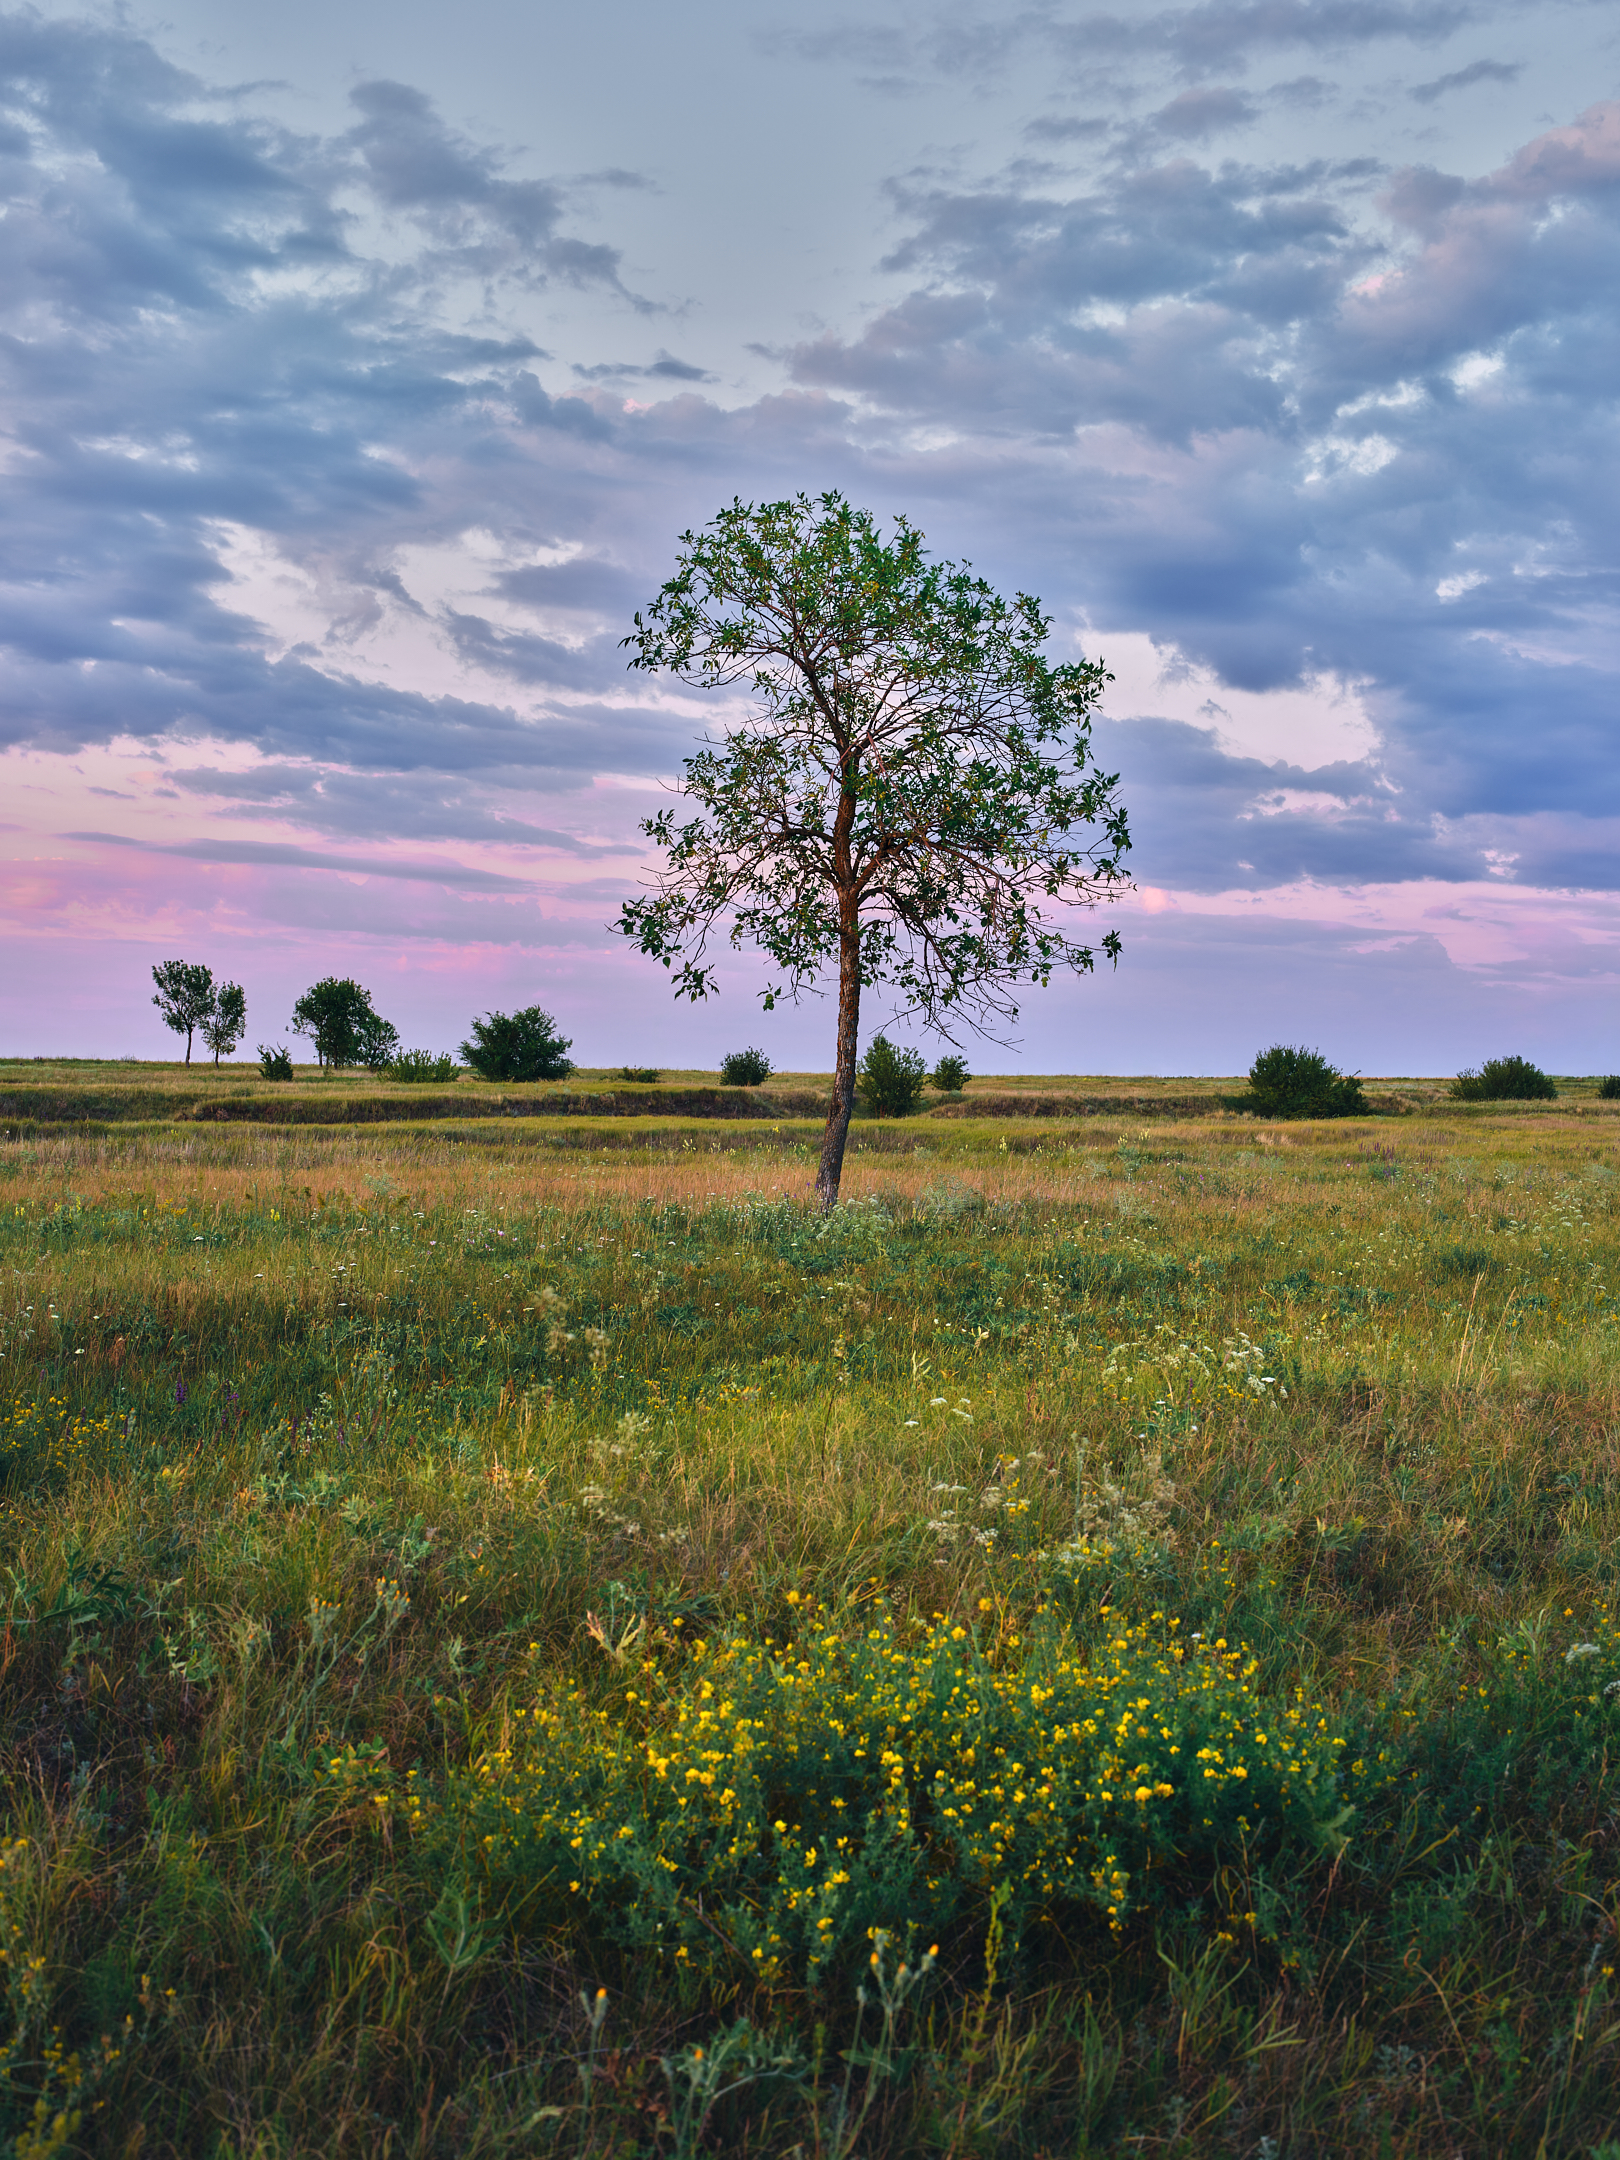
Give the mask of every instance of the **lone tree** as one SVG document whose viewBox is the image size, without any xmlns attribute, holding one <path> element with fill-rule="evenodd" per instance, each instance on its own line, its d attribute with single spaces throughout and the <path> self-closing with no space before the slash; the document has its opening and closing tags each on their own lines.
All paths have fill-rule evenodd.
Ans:
<svg viewBox="0 0 1620 2160">
<path fill-rule="evenodd" d="M 482 1078 L 493 1081 L 520 1082 L 566 1077 L 575 1067 L 566 1054 L 572 1039 L 561 1037 L 554 1017 L 536 1005 L 509 1015 L 495 1010 L 473 1021 L 469 1038 L 459 1046 L 461 1056 Z"/>
<path fill-rule="evenodd" d="M 1519 1055 L 1487 1060 L 1478 1071 L 1467 1069 L 1458 1075 L 1450 1090 L 1453 1099 L 1465 1101 L 1556 1099 L 1558 1091 L 1554 1081 L 1536 1065 Z"/>
<path fill-rule="evenodd" d="M 400 1047 L 397 1030 L 374 1011 L 369 992 L 352 979 L 324 978 L 303 994 L 294 1007 L 291 1031 L 311 1037 L 322 1067 L 362 1065 L 377 1070 L 388 1065 Z"/>
<path fill-rule="evenodd" d="M 231 1056 L 245 1033 L 246 1023 L 246 997 L 242 986 L 228 982 L 217 987 L 211 1011 L 201 1024 L 204 1039 L 213 1052 L 216 1068 L 222 1055 Z"/>
<path fill-rule="evenodd" d="M 1099 663 L 1050 664 L 1042 655 L 1050 621 L 1033 597 L 1006 602 L 965 566 L 926 558 L 921 534 L 901 517 L 885 540 L 872 517 L 832 493 L 755 506 L 735 502 L 698 534 L 682 534 L 677 572 L 634 626 L 630 666 L 709 690 L 745 685 L 752 708 L 685 760 L 679 790 L 697 809 L 684 823 L 669 809 L 641 827 L 668 855 L 648 894 L 624 905 L 617 928 L 674 974 L 675 994 L 699 1000 L 717 986 L 709 949 L 722 930 L 734 947 L 760 949 L 784 978 L 763 992 L 766 1010 L 782 995 L 797 1001 L 836 956 L 839 985 L 836 1073 L 815 1185 L 823 1206 L 836 1203 L 856 1086 L 861 989 L 891 983 L 907 1009 L 938 1030 L 1016 1018 L 1015 985 L 1047 983 L 1056 967 L 1091 972 L 1096 955 L 1047 910 L 1090 906 L 1124 887 L 1128 829 L 1115 775 L 1098 773 L 1090 757 L 1091 714 L 1109 676 Z M 1115 961 L 1120 940 L 1110 931 L 1099 945 Z"/>
<path fill-rule="evenodd" d="M 1368 1111 L 1359 1076 L 1341 1074 L 1319 1051 L 1277 1043 L 1258 1055 L 1249 1070 L 1247 1094 L 1223 1098 L 1227 1106 L 1271 1118 L 1327 1119 L 1363 1115 Z"/>
<path fill-rule="evenodd" d="M 168 1028 L 186 1037 L 186 1066 L 190 1064 L 194 1032 L 214 1014 L 216 993 L 211 971 L 206 965 L 174 960 L 153 966 L 152 974 L 157 990 L 153 1000 Z"/>
</svg>

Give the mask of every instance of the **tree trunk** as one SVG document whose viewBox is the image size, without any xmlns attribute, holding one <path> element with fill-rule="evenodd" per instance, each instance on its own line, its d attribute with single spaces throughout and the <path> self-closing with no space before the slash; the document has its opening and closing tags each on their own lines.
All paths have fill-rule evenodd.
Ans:
<svg viewBox="0 0 1620 2160">
<path fill-rule="evenodd" d="M 187 1032 L 187 1047 L 185 1061 L 185 1066 L 189 1068 L 192 1050 L 192 1028 L 188 1025 Z"/>
<path fill-rule="evenodd" d="M 858 903 L 853 892 L 840 895 L 840 975 L 836 1071 L 816 1181 L 816 1194 L 822 1208 L 829 1211 L 838 1201 L 844 1155 L 855 1094 L 860 993 L 861 988 Z"/>
</svg>

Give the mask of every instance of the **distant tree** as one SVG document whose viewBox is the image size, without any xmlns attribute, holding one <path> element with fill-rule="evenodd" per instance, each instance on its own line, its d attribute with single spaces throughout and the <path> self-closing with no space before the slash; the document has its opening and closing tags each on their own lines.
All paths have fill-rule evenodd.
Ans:
<svg viewBox="0 0 1620 2160">
<path fill-rule="evenodd" d="M 956 1094 L 964 1091 L 971 1076 L 963 1058 L 953 1053 L 940 1056 L 931 1076 L 931 1084 L 936 1091 L 947 1094 Z"/>
<path fill-rule="evenodd" d="M 261 1044 L 258 1048 L 261 1073 L 265 1079 L 291 1082 L 295 1076 L 290 1052 L 286 1046 L 268 1046 Z"/>
<path fill-rule="evenodd" d="M 861 989 L 888 980 L 928 1025 L 1016 1018 L 1015 985 L 1047 982 L 1056 968 L 1091 971 L 1095 957 L 1050 911 L 1088 907 L 1124 888 L 1129 834 L 1116 780 L 1091 764 L 1090 717 L 1109 677 L 1098 663 L 1049 664 L 1042 653 L 1050 622 L 1032 597 L 1006 602 L 965 566 L 925 559 L 922 536 L 901 517 L 885 540 L 870 515 L 829 494 L 753 506 L 737 501 L 700 532 L 682 534 L 677 568 L 625 641 L 634 667 L 707 690 L 746 686 L 754 709 L 686 760 L 680 788 L 697 812 L 683 823 L 669 810 L 642 825 L 667 856 L 651 892 L 624 905 L 617 928 L 674 975 L 676 995 L 701 999 L 717 986 L 708 950 L 716 937 L 761 951 L 786 980 L 765 990 L 764 1005 L 803 994 L 836 962 L 839 988 L 835 1075 L 815 1186 L 824 1207 L 835 1204 L 856 1089 Z M 1100 949 L 1117 959 L 1119 938 L 1110 931 Z"/>
<path fill-rule="evenodd" d="M 1521 1056 L 1509 1056 L 1486 1061 L 1478 1071 L 1466 1070 L 1458 1075 L 1450 1090 L 1452 1098 L 1464 1101 L 1517 1100 L 1549 1100 L 1557 1097 L 1557 1086 L 1545 1072 Z"/>
<path fill-rule="evenodd" d="M 175 960 L 153 966 L 152 975 L 158 990 L 153 999 L 167 1028 L 186 1037 L 186 1066 L 190 1064 L 194 1032 L 210 1018 L 214 1010 L 216 993 L 211 971 L 207 966 Z"/>
<path fill-rule="evenodd" d="M 470 1037 L 459 1046 L 462 1059 L 483 1078 L 494 1081 L 519 1082 L 566 1077 L 575 1068 L 566 1054 L 572 1039 L 560 1037 L 554 1017 L 535 1005 L 510 1015 L 494 1011 L 473 1021 Z"/>
<path fill-rule="evenodd" d="M 859 1092 L 870 1110 L 879 1117 L 911 1115 L 920 1104 L 928 1078 L 926 1062 L 918 1051 L 894 1047 L 881 1031 L 872 1038 L 859 1069 Z"/>
<path fill-rule="evenodd" d="M 375 1072 L 384 1071 L 391 1067 L 400 1053 L 401 1041 L 397 1028 L 369 1008 L 358 1017 L 356 1028 L 356 1056 L 354 1062 Z"/>
<path fill-rule="evenodd" d="M 1323 1119 L 1365 1114 L 1367 1109 L 1358 1077 L 1341 1075 L 1319 1051 L 1277 1044 L 1258 1055 L 1250 1068 L 1248 1094 L 1226 1099 L 1230 1105 L 1265 1117 Z"/>
<path fill-rule="evenodd" d="M 231 1056 L 245 1033 L 246 1019 L 246 997 L 242 986 L 234 983 L 225 983 L 217 986 L 211 1011 L 201 1024 L 205 1041 L 214 1053 L 214 1062 L 217 1067 L 222 1055 Z"/>
<path fill-rule="evenodd" d="M 322 1068 L 361 1065 L 376 1070 L 384 1069 L 399 1051 L 398 1031 L 374 1011 L 369 992 L 352 979 L 324 978 L 303 994 L 294 1007 L 291 1029 L 312 1039 Z"/>
<path fill-rule="evenodd" d="M 720 1073 L 723 1085 L 749 1087 L 762 1085 L 770 1078 L 773 1070 L 772 1062 L 764 1051 L 756 1047 L 751 1047 L 723 1056 Z"/>
</svg>

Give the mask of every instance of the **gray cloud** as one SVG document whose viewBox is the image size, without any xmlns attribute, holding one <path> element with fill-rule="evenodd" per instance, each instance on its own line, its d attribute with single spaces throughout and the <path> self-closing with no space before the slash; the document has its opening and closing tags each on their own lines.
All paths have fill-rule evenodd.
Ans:
<svg viewBox="0 0 1620 2160">
<path fill-rule="evenodd" d="M 248 743 L 268 762 L 245 775 L 187 766 L 170 783 L 234 822 L 269 816 L 341 844 L 184 842 L 192 858 L 444 882 L 429 843 L 567 848 L 587 857 L 608 841 L 565 834 L 595 773 L 667 773 L 696 731 L 691 716 L 625 698 L 621 628 L 666 572 L 676 533 L 731 497 L 829 485 L 916 515 L 939 544 L 1050 600 L 1066 632 L 1083 619 L 1151 631 L 1237 688 L 1263 692 L 1333 675 L 1360 685 L 1381 739 L 1376 760 L 1318 771 L 1229 755 L 1204 731 L 1150 715 L 1108 722 L 1101 740 L 1125 773 L 1143 879 L 1197 889 L 1486 876 L 1614 888 L 1620 784 L 1613 756 L 1615 349 L 1620 313 L 1620 110 L 1602 106 L 1479 177 L 1350 161 L 1218 157 L 1198 147 L 1261 108 L 1333 95 L 1316 75 L 1250 93 L 1225 80 L 1271 52 L 1447 35 L 1467 8 L 1257 4 L 1087 18 L 1102 41 L 1201 79 L 1116 136 L 1127 152 L 1080 181 L 1029 168 L 895 183 L 889 296 L 862 326 L 831 328 L 782 356 L 788 387 L 728 411 L 703 393 L 705 372 L 675 355 L 566 372 L 489 308 L 469 333 L 442 295 L 585 282 L 633 314 L 614 250 L 580 238 L 567 185 L 514 178 L 512 160 L 449 129 L 415 90 L 366 84 L 344 134 L 307 140 L 255 120 L 121 31 L 0 18 L 13 138 L 0 146 L 0 368 L 16 446 L 0 516 L 1 741 L 67 750 L 120 737 Z M 278 656 L 224 572 L 224 530 L 247 530 L 330 596 L 331 637 Z M 505 689 L 460 700 L 368 679 L 353 653 L 380 624 L 404 621 Z M 473 526 L 497 538 L 452 600 L 412 598 L 404 551 L 452 550 Z M 1079 23 L 1029 13 L 983 29 L 1051 52 Z M 1112 124 L 1043 116 L 1028 137 L 1072 142 Z M 862 65 L 915 58 L 916 41 L 872 30 Z M 359 851 L 361 839 L 415 847 L 402 868 Z M 655 383 L 646 411 L 601 385 Z M 489 872 L 491 897 L 533 889 Z"/>
<path fill-rule="evenodd" d="M 1075 26 L 1075 35 L 1121 33 L 1142 45 L 1167 50 L 1186 67 L 1202 69 L 1269 51 L 1301 49 L 1322 52 L 1342 52 L 1389 39 L 1423 45 L 1437 44 L 1479 17 L 1480 9 L 1464 0 L 1207 0 L 1203 6 L 1170 10 L 1133 22 L 1109 15 L 1087 18 Z"/>
<path fill-rule="evenodd" d="M 940 21 L 904 25 L 852 20 L 807 31 L 766 33 L 763 48 L 805 62 L 843 67 L 867 80 L 902 89 L 924 75 L 988 77 L 1022 52 L 1035 51 L 1090 79 L 1110 61 L 1137 60 L 1168 62 L 1189 76 L 1241 68 L 1276 52 L 1344 53 L 1389 41 L 1421 47 L 1436 45 L 1494 10 L 1462 0 L 1206 0 L 1198 6 L 1060 15 L 1042 6 L 977 17 L 954 13 Z"/>
<path fill-rule="evenodd" d="M 1251 125 L 1259 115 L 1259 107 L 1251 97 L 1229 86 L 1211 86 L 1185 90 L 1149 118 L 1148 127 L 1161 136 L 1189 142 L 1204 141 L 1217 134 Z"/>
<path fill-rule="evenodd" d="M 972 501 L 997 553 L 1037 590 L 1073 592 L 1094 620 L 1145 626 L 1250 691 L 1289 687 L 1316 670 L 1363 682 L 1384 740 L 1379 793 L 1333 812 L 1259 809 L 1265 778 L 1197 740 L 1175 751 L 1140 734 L 1127 761 L 1143 803 L 1138 856 L 1163 841 L 1151 875 L 1198 884 L 1486 875 L 1489 850 L 1519 854 L 1515 875 L 1613 889 L 1601 822 L 1619 807 L 1612 747 L 1614 625 L 1620 581 L 1612 546 L 1617 394 L 1611 357 L 1620 327 L 1620 106 L 1603 106 L 1528 143 L 1499 170 L 1474 179 L 1417 169 L 1388 177 L 1380 205 L 1365 204 L 1371 164 L 1286 168 L 1175 159 L 1124 170 L 1067 199 L 1006 184 L 896 192 L 910 229 L 889 259 L 917 282 L 854 338 L 827 334 L 792 355 L 798 380 L 865 400 L 875 441 L 923 422 L 955 443 L 909 468 L 951 521 Z M 1563 822 L 1518 846 L 1515 821 L 1557 814 Z M 1325 783 L 1283 773 L 1271 784 L 1321 795 Z M 1040 470 L 1012 447 L 1044 443 Z"/>
<path fill-rule="evenodd" d="M 220 804 L 227 815 L 254 819 L 273 809 L 297 825 L 358 839 L 385 833 L 392 840 L 470 842 L 561 851 L 576 858 L 591 858 L 619 851 L 557 828 L 533 824 L 516 813 L 513 802 L 520 791 L 534 791 L 535 775 L 516 771 L 480 775 L 481 785 L 469 786 L 440 773 L 401 775 L 351 772 L 329 766 L 266 764 L 241 772 L 213 768 L 169 769 L 168 777 L 176 789 Z"/>
<path fill-rule="evenodd" d="M 1432 104 L 1450 92 L 1468 87 L 1482 81 L 1513 83 L 1523 71 L 1523 63 L 1504 63 L 1484 59 L 1410 88 L 1408 95 L 1421 104 Z"/>
<path fill-rule="evenodd" d="M 361 117 L 338 147 L 356 154 L 377 203 L 386 210 L 408 214 L 444 249 L 452 250 L 458 274 L 497 274 L 525 281 L 607 285 L 644 312 L 653 312 L 653 303 L 627 292 L 620 281 L 618 251 L 584 242 L 561 230 L 564 194 L 553 182 L 508 180 L 498 151 L 473 145 L 444 126 L 431 100 L 415 88 L 390 81 L 359 84 L 350 96 Z"/>
<path fill-rule="evenodd" d="M 332 871 L 439 885 L 454 889 L 491 893 L 533 894 L 531 882 L 459 864 L 413 861 L 392 854 L 385 857 L 347 856 L 304 848 L 290 843 L 203 839 L 172 843 L 158 843 L 106 832 L 79 831 L 60 834 L 62 840 L 120 848 L 200 862 Z"/>
<path fill-rule="evenodd" d="M 1028 123 L 1023 133 L 1029 140 L 1054 144 L 1094 141 L 1106 138 L 1113 130 L 1115 123 L 1106 117 L 1042 116 Z"/>
<path fill-rule="evenodd" d="M 1335 765 L 1311 770 L 1229 754 L 1205 730 L 1180 722 L 1147 718 L 1103 726 L 1097 738 L 1106 764 L 1124 775 L 1127 800 L 1141 805 L 1133 820 L 1133 869 L 1139 880 L 1197 891 L 1262 890 L 1308 878 L 1327 883 L 1381 883 L 1421 877 L 1466 881 L 1486 874 L 1486 858 L 1479 843 L 1446 844 L 1426 812 L 1393 794 L 1383 773 L 1374 765 Z M 1332 799 L 1332 811 L 1289 809 L 1285 798 L 1293 792 Z"/>
<path fill-rule="evenodd" d="M 0 644 L 8 669 L 0 741 L 66 750 L 124 735 L 215 734 L 268 753 L 375 771 L 522 772 L 577 787 L 598 764 L 670 763 L 641 721 L 532 719 L 500 705 L 399 690 L 356 673 L 347 647 L 395 613 L 421 618 L 395 566 L 402 544 L 447 545 L 470 524 L 495 525 L 518 556 L 600 522 L 600 456 L 612 453 L 616 407 L 547 393 L 533 370 L 541 350 L 526 336 L 467 334 L 442 314 L 440 286 L 477 276 L 488 290 L 591 281 L 627 302 L 612 251 L 574 242 L 561 184 L 510 180 L 503 157 L 446 129 L 424 96 L 391 83 L 360 86 L 355 127 L 331 142 L 299 138 L 254 119 L 123 32 L 0 16 L 0 107 L 25 117 L 0 168 L 0 367 L 17 451 L 0 526 Z M 490 597 L 569 613 L 569 637 L 511 637 L 462 604 L 435 619 L 450 648 L 482 648 L 513 683 L 592 695 L 623 683 L 613 639 L 628 592 L 622 572 L 503 573 L 490 570 Z M 224 578 L 220 528 L 255 532 L 331 595 L 333 639 L 274 658 Z M 384 263 L 358 248 L 356 200 L 415 234 Z M 690 366 L 666 354 L 651 364 L 659 380 L 687 381 Z"/>
<path fill-rule="evenodd" d="M 698 366 L 681 360 L 661 350 L 653 363 L 642 365 L 618 362 L 600 363 L 588 366 L 574 362 L 571 372 L 579 378 L 590 381 L 629 378 L 658 379 L 692 383 L 716 381 L 718 377 Z"/>
<path fill-rule="evenodd" d="M 1315 75 L 1305 75 L 1271 85 L 1266 94 L 1268 101 L 1282 107 L 1316 111 L 1330 103 L 1335 94 L 1335 86 Z"/>
</svg>

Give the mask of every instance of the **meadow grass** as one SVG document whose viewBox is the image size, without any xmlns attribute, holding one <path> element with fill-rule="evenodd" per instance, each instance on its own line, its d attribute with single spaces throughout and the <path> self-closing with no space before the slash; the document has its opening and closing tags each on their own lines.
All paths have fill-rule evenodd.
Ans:
<svg viewBox="0 0 1620 2160">
<path fill-rule="evenodd" d="M 857 1126 L 837 1214 L 811 1212 L 812 1129 L 629 1120 L 293 1128 L 159 1124 L 25 1134 L 0 1143 L 0 1684 L 7 1822 L 0 1852 L 0 2131 L 17 2154 L 1240 2154 L 1620 2154 L 1620 1896 L 1613 1762 L 1619 1737 L 1616 1115 L 1586 1102 L 1264 1128 L 1239 1119 L 931 1120 Z"/>
</svg>

